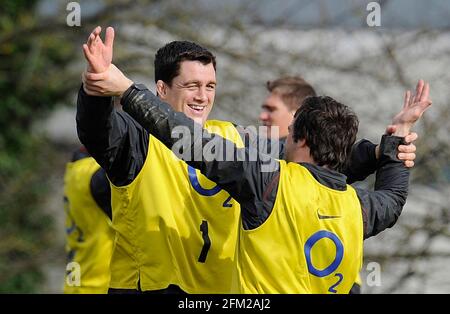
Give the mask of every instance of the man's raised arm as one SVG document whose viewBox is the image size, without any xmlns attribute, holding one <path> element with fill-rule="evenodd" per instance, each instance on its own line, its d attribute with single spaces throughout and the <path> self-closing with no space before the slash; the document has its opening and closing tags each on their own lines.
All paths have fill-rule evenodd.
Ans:
<svg viewBox="0 0 450 314">
<path fill-rule="evenodd" d="M 410 133 L 410 130 L 414 124 L 431 104 L 429 97 L 429 85 L 420 80 L 417 86 L 415 96 L 411 98 L 409 90 L 406 94 L 403 108 L 399 114 L 394 117 L 393 124 L 393 133 L 394 137 L 384 137 L 381 143 L 378 169 L 376 174 L 375 191 L 369 191 L 360 189 L 356 189 L 359 198 L 363 206 L 364 228 L 364 239 L 368 238 L 394 225 L 400 215 L 406 200 L 408 190 L 409 172 L 397 158 L 397 147 L 401 142 L 400 140 Z"/>
<path fill-rule="evenodd" d="M 76 122 L 78 135 L 80 140 L 94 158 L 106 172 L 111 182 L 117 185 L 124 185 L 129 183 L 134 179 L 141 169 L 146 157 L 148 142 L 148 133 L 126 113 L 115 110 L 112 97 L 100 97 L 95 90 L 95 86 L 83 84 L 78 93 Z M 114 33 L 113 28 L 108 28 L 104 45 L 100 37 L 101 28 L 97 27 L 90 35 L 87 42 L 83 47 L 88 66 L 87 71 L 106 71 L 111 64 Z M 85 82 L 86 71 L 82 77 Z"/>
</svg>

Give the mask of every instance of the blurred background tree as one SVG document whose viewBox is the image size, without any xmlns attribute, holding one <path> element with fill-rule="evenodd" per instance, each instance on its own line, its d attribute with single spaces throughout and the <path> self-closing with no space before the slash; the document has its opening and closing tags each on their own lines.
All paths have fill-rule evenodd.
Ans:
<svg viewBox="0 0 450 314">
<path fill-rule="evenodd" d="M 81 8 L 81 27 L 66 26 L 66 6 L 70 1 L 26 1 L 0 0 L 0 130 L 0 292 L 61 292 L 64 269 L 64 237 L 62 195 L 64 164 L 70 157 L 71 150 L 78 145 L 74 122 L 76 94 L 80 84 L 80 75 L 84 68 L 81 45 L 96 25 L 116 27 L 114 63 L 133 79 L 153 87 L 153 58 L 157 49 L 171 40 L 192 40 L 210 48 L 218 57 L 218 88 L 212 118 L 227 119 L 244 125 L 256 124 L 260 106 L 266 94 L 265 82 L 281 75 L 301 75 L 314 86 L 320 94 L 327 94 L 353 107 L 359 116 L 361 123 L 359 136 L 377 142 L 386 125 L 401 106 L 404 89 L 413 87 L 419 77 L 430 81 L 433 107 L 416 129 L 419 133 L 417 166 L 412 170 L 412 186 L 407 205 L 396 226 L 366 243 L 366 263 L 373 261 L 380 263 L 382 271 L 382 286 L 376 287 L 364 286 L 364 292 L 450 292 L 450 279 L 440 274 L 450 271 L 449 221 L 450 217 L 450 105 L 450 72 L 442 70 L 450 67 L 450 5 L 438 0 L 423 1 L 415 0 L 378 1 L 381 6 L 381 27 L 369 28 L 366 23 L 368 1 L 298 0 L 275 1 L 203 0 L 178 1 L 174 0 L 116 0 L 79 1 Z M 66 131 L 70 136 L 60 137 Z"/>
<path fill-rule="evenodd" d="M 52 244 L 52 218 L 42 213 L 40 206 L 47 190 L 43 180 L 51 170 L 52 158 L 51 150 L 46 142 L 31 133 L 33 121 L 43 116 L 51 110 L 57 102 L 66 97 L 63 79 L 55 77 L 55 69 L 63 69 L 70 59 L 74 52 L 69 41 L 61 50 L 59 39 L 52 37 L 50 32 L 31 36 L 30 32 L 39 25 L 34 12 L 37 1 L 1 1 L 0 24 L 0 92 L 2 96 L 0 100 L 0 278 L 0 292 L 35 292 L 37 285 L 42 279 L 41 266 L 47 257 L 45 253 Z"/>
</svg>

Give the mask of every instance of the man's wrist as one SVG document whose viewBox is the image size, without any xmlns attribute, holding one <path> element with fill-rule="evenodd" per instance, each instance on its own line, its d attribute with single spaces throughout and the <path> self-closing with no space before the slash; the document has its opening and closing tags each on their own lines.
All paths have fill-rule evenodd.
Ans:
<svg viewBox="0 0 450 314">
<path fill-rule="evenodd" d="M 124 80 L 123 85 L 122 83 L 121 89 L 119 93 L 120 94 L 116 96 L 122 97 L 123 95 L 134 83 L 133 81 L 127 78 L 128 79 Z"/>
<path fill-rule="evenodd" d="M 410 133 L 411 125 L 407 124 L 398 124 L 396 125 L 396 129 L 395 131 L 392 135 L 399 137 L 404 137 L 408 135 Z"/>
<path fill-rule="evenodd" d="M 121 89 L 120 94 L 117 96 L 122 97 L 123 97 L 124 93 L 135 83 L 133 81 L 127 78 L 123 83 Z"/>
</svg>

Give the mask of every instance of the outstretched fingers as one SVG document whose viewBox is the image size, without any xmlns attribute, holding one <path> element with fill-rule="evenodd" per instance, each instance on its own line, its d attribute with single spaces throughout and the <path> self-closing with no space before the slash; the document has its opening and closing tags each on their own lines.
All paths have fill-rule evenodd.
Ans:
<svg viewBox="0 0 450 314">
<path fill-rule="evenodd" d="M 112 49 L 113 47 L 115 33 L 113 28 L 112 27 L 108 27 L 106 30 L 105 44 L 108 48 Z"/>
<path fill-rule="evenodd" d="M 94 32 L 93 30 L 94 35 L 98 36 L 101 32 L 102 29 L 101 26 L 97 26 L 94 30 Z"/>
<path fill-rule="evenodd" d="M 429 99 L 429 89 L 430 91 L 429 83 L 426 83 L 423 89 L 422 95 L 421 96 L 420 101 L 428 101 Z"/>
<path fill-rule="evenodd" d="M 103 43 L 101 38 L 100 35 L 96 35 L 94 40 L 92 41 L 90 45 L 88 45 L 89 48 L 92 54 L 95 54 L 97 50 L 98 49 L 102 47 Z"/>
<path fill-rule="evenodd" d="M 403 108 L 406 109 L 410 105 L 411 97 L 411 93 L 408 89 L 405 93 Z"/>
<path fill-rule="evenodd" d="M 97 26 L 90 34 L 86 43 L 89 47 L 95 39 L 97 35 L 98 36 L 101 32 L 101 27 L 99 26 Z"/>
<path fill-rule="evenodd" d="M 93 32 L 91 33 L 90 34 L 86 43 L 88 46 L 91 45 L 92 42 L 95 38 L 95 34 L 94 36 Z"/>
<path fill-rule="evenodd" d="M 421 99 L 424 87 L 424 82 L 421 78 L 418 82 L 416 87 L 416 91 L 412 102 L 414 103 L 420 101 L 420 99 Z"/>
<path fill-rule="evenodd" d="M 83 52 L 85 57 L 89 64 L 92 64 L 93 62 L 93 56 L 87 44 L 83 44 Z"/>
</svg>

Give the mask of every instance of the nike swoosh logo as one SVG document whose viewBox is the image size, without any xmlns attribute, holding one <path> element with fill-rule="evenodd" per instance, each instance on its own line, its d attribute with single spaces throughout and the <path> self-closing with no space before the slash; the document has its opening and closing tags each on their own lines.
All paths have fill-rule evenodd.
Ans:
<svg viewBox="0 0 450 314">
<path fill-rule="evenodd" d="M 328 219 L 341 218 L 341 216 L 325 215 L 321 215 L 319 212 L 319 208 L 317 211 L 318 218 L 321 219 Z"/>
</svg>

